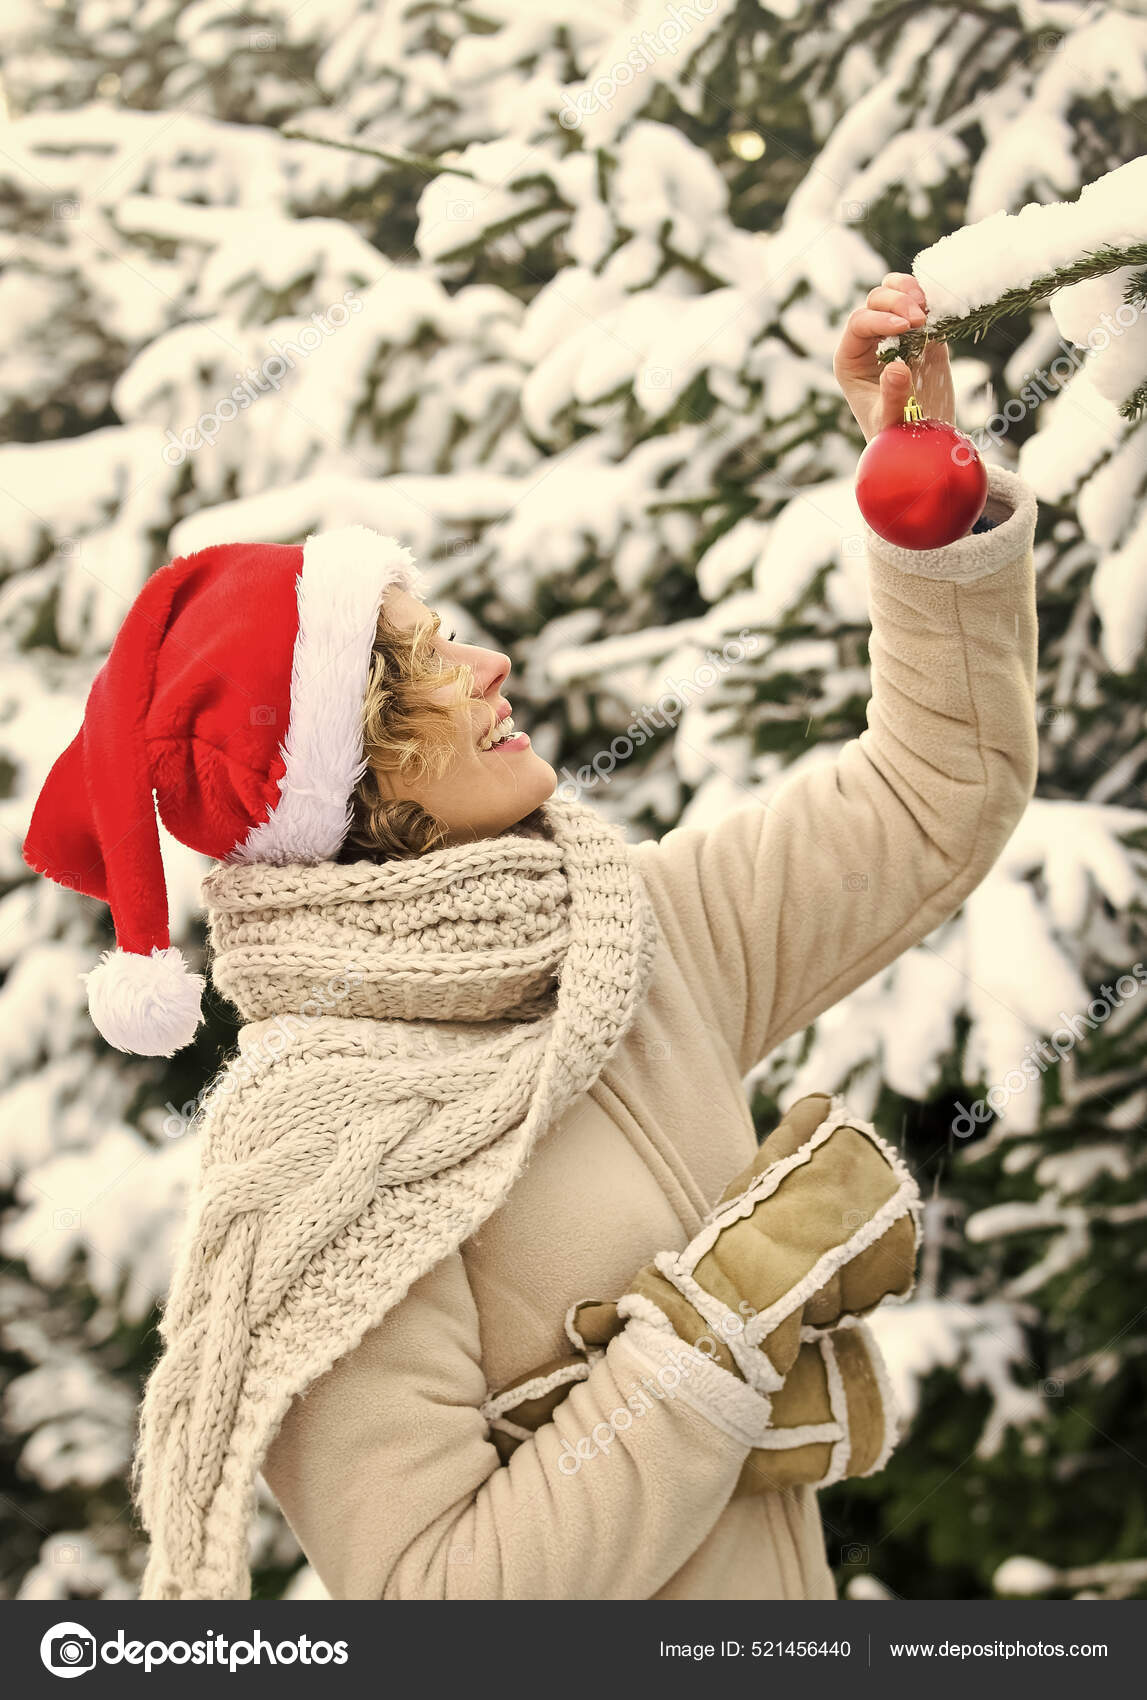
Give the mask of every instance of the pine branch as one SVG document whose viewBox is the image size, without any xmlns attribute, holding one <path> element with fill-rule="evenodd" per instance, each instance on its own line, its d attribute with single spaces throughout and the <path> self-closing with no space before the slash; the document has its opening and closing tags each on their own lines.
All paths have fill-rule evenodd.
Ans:
<svg viewBox="0 0 1147 1700">
<path fill-rule="evenodd" d="M 1135 274 L 1129 281 L 1124 292 L 1124 300 L 1130 304 L 1147 304 L 1147 270 Z"/>
<path fill-rule="evenodd" d="M 314 134 L 294 127 L 286 127 L 281 132 L 282 136 L 359 154 L 377 159 L 385 163 L 401 167 L 410 167 L 431 177 L 448 173 L 472 180 L 476 180 L 473 172 L 452 164 L 446 164 L 430 156 L 385 149 L 341 138 L 337 139 Z"/>
<path fill-rule="evenodd" d="M 1147 410 L 1147 382 L 1145 382 L 1122 404 L 1120 411 L 1122 416 L 1133 421 L 1137 421 L 1142 418 Z"/>
<path fill-rule="evenodd" d="M 996 300 L 959 317 L 942 318 L 920 330 L 908 332 L 880 351 L 879 358 L 883 365 L 898 357 L 910 361 L 919 357 L 927 341 L 945 342 L 962 337 L 978 342 L 997 321 L 1014 314 L 1025 312 L 1065 287 L 1127 267 L 1147 265 L 1147 242 L 1120 249 L 1107 246 L 1085 254 L 1072 264 L 1038 277 L 1029 285 L 1008 290 Z M 1147 387 L 1146 383 L 1124 403 L 1121 412 L 1126 418 L 1137 418 L 1147 405 Z M 1130 281 L 1124 299 L 1135 301 L 1147 300 L 1147 274 L 1145 270 Z"/>
</svg>

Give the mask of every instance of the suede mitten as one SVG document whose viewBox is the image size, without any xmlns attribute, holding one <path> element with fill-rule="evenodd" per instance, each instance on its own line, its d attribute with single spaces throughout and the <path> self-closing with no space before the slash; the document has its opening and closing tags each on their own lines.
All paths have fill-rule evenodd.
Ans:
<svg viewBox="0 0 1147 1700">
<path fill-rule="evenodd" d="M 897 1437 L 895 1407 L 880 1351 L 863 1317 L 887 1298 L 907 1297 L 913 1287 L 919 1232 L 920 1193 L 899 1156 L 840 1100 L 817 1094 L 798 1101 L 764 1142 L 752 1162 L 730 1183 L 700 1232 L 681 1253 L 663 1253 L 641 1270 L 619 1302 L 586 1300 L 570 1308 L 565 1330 L 578 1356 L 557 1358 L 504 1387 L 483 1409 L 503 1460 L 549 1417 L 617 1333 L 630 1329 L 639 1343 L 646 1330 L 669 1331 L 759 1393 L 768 1420 L 763 1439 L 748 1454 L 733 1497 L 873 1473 L 884 1466 Z"/>
<path fill-rule="evenodd" d="M 778 1392 L 796 1360 L 803 1340 L 864 1316 L 887 1297 L 906 1297 L 914 1284 L 920 1202 L 917 1186 L 897 1153 L 840 1100 L 818 1095 L 801 1099 L 762 1143 L 752 1163 L 730 1183 L 702 1229 L 682 1252 L 663 1252 L 641 1271 L 618 1303 L 619 1315 L 657 1327 L 671 1327 L 678 1336 L 766 1394 Z"/>
</svg>

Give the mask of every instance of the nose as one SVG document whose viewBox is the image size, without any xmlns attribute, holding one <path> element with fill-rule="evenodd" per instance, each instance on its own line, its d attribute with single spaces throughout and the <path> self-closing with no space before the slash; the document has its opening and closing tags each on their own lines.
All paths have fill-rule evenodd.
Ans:
<svg viewBox="0 0 1147 1700">
<path fill-rule="evenodd" d="M 483 649 L 478 652 L 482 660 L 473 667 L 479 694 L 484 698 L 497 691 L 505 680 L 511 669 L 511 661 L 504 653 Z"/>
</svg>

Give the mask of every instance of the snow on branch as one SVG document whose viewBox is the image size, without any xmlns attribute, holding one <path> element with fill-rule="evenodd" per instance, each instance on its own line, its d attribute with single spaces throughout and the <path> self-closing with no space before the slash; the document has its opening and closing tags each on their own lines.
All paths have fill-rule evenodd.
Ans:
<svg viewBox="0 0 1147 1700">
<path fill-rule="evenodd" d="M 1018 1555 L 1007 1560 L 997 1568 L 993 1578 L 994 1592 L 1001 1597 L 1042 1598 L 1053 1592 L 1071 1592 L 1076 1598 L 1129 1599 L 1147 1580 L 1147 1560 L 1137 1559 L 1083 1566 L 1071 1566 L 1058 1569 L 1038 1559 Z"/>
<path fill-rule="evenodd" d="M 1127 325 L 1119 319 L 1117 355 L 1106 363 L 1106 392 L 1127 418 L 1137 418 L 1147 405 L 1147 340 L 1142 310 L 1147 294 L 1147 159 L 1144 155 L 1086 186 L 1073 203 L 1028 204 L 1018 213 L 1000 211 L 947 236 L 917 256 L 912 269 L 928 296 L 930 319 L 923 328 L 881 343 L 881 359 L 916 359 L 927 340 L 978 339 L 999 319 L 1025 310 L 1050 297 L 1058 328 L 1078 343 L 1084 342 L 1112 308 L 1127 307 Z M 1106 287 L 1090 288 L 1097 279 L 1111 280 Z M 1120 336 L 1136 327 L 1138 336 Z"/>
</svg>

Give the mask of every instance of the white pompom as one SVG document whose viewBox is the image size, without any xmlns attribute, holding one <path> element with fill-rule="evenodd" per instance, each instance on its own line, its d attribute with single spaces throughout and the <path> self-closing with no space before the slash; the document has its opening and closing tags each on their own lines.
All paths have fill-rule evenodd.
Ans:
<svg viewBox="0 0 1147 1700">
<path fill-rule="evenodd" d="M 154 948 L 148 956 L 116 949 L 105 953 L 97 967 L 81 977 L 87 986 L 89 1008 L 94 1025 L 109 1044 L 127 1053 L 168 1058 L 191 1042 L 202 1018 L 201 999 L 205 979 L 194 973 L 176 947 Z"/>
</svg>

